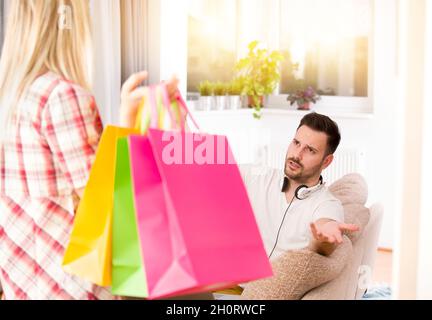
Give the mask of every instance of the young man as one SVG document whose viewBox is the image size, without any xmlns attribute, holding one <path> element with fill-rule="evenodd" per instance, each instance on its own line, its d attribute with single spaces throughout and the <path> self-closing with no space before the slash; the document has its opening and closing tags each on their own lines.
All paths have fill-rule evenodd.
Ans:
<svg viewBox="0 0 432 320">
<path fill-rule="evenodd" d="M 315 113 L 310 113 L 303 118 L 289 147 L 286 158 L 284 171 L 250 166 L 239 166 L 246 185 L 269 258 L 273 260 L 281 256 L 284 252 L 308 247 L 323 255 L 330 255 L 342 241 L 343 233 L 347 231 L 359 231 L 357 226 L 344 224 L 344 212 L 340 201 L 333 196 L 322 181 L 321 174 L 333 161 L 334 154 L 341 140 L 339 129 L 336 123 L 326 116 Z"/>
</svg>

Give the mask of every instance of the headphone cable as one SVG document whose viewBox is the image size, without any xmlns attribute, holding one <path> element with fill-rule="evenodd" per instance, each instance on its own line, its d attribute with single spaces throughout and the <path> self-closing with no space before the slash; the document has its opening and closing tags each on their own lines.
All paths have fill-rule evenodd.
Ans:
<svg viewBox="0 0 432 320">
<path fill-rule="evenodd" d="M 269 260 L 275 251 L 279 238 L 282 227 L 286 218 L 286 216 L 295 198 L 299 199 L 300 200 L 304 200 L 299 197 L 299 193 L 302 188 L 307 188 L 307 186 L 306 185 L 302 185 L 296 189 L 295 193 L 289 205 L 284 214 L 284 216 L 278 231 L 276 241 L 272 250 L 269 256 Z M 320 176 L 319 184 L 322 186 L 323 184 L 323 178 L 324 177 Z"/>
<path fill-rule="evenodd" d="M 269 260 L 273 254 L 278 242 L 281 230 L 283 225 L 286 218 L 286 216 L 293 202 L 296 197 L 297 196 L 294 196 L 291 201 L 289 205 L 284 214 L 284 216 L 279 228 L 277 235 L 276 241 L 272 250 L 269 256 Z"/>
</svg>

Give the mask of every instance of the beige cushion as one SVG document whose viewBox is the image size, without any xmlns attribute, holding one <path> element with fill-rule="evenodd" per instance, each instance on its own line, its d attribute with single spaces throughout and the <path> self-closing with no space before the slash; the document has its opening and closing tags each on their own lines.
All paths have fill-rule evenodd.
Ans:
<svg viewBox="0 0 432 320">
<path fill-rule="evenodd" d="M 305 294 L 301 299 L 304 300 L 340 300 L 355 297 L 355 293 L 357 288 L 356 282 L 358 281 L 358 270 L 357 266 L 360 265 L 364 248 L 362 245 L 356 245 L 361 242 L 361 240 L 353 246 L 352 257 L 338 276 L 332 280 L 314 288 Z"/>
<path fill-rule="evenodd" d="M 353 233 L 347 233 L 348 237 L 354 244 L 362 234 L 364 229 L 369 221 L 370 214 L 369 209 L 365 207 L 368 195 L 368 190 L 366 182 L 362 176 L 358 174 L 349 174 L 333 183 L 329 188 L 333 195 L 340 200 L 344 208 L 345 216 L 345 222 L 349 224 L 355 224 L 360 227 L 360 231 Z"/>
<path fill-rule="evenodd" d="M 354 203 L 365 205 L 367 201 L 368 195 L 368 188 L 366 182 L 362 176 L 358 174 L 349 174 L 346 175 L 329 186 L 329 190 L 342 202 L 342 205 Z"/>
<path fill-rule="evenodd" d="M 351 256 L 352 250 L 352 246 L 350 240 L 344 236 L 344 241 L 330 257 L 325 257 L 306 249 L 288 252 L 272 263 L 274 275 L 272 278 L 261 280 L 247 284 L 242 294 L 242 298 L 250 300 L 297 300 L 303 297 L 306 292 L 337 277 Z"/>
<path fill-rule="evenodd" d="M 261 280 L 247 284 L 242 295 L 242 299 L 259 300 L 296 300 L 300 299 L 308 292 L 313 289 L 323 285 L 338 277 L 351 260 L 353 251 L 352 244 L 358 240 L 369 220 L 369 210 L 365 206 L 367 199 L 367 186 L 365 181 L 359 174 L 350 174 L 332 184 L 329 188 L 332 193 L 341 201 L 345 211 L 345 222 L 360 225 L 361 231 L 357 233 L 350 233 L 345 236 L 343 244 L 339 246 L 331 256 L 325 257 L 306 249 L 288 252 L 272 263 L 274 275 L 272 278 Z"/>
</svg>

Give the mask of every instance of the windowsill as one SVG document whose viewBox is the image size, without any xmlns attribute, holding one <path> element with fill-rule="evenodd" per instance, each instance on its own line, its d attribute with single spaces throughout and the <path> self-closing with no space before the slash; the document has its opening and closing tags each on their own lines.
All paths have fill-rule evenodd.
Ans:
<svg viewBox="0 0 432 320">
<path fill-rule="evenodd" d="M 249 109 L 241 108 L 243 109 L 231 110 L 220 110 L 204 111 L 194 110 L 192 111 L 194 115 L 207 117 L 208 116 L 230 116 L 253 115 L 253 109 Z M 360 120 L 371 120 L 374 118 L 374 114 L 370 112 L 346 112 L 334 110 L 330 110 L 325 112 L 326 115 L 333 118 L 357 119 Z M 260 111 L 263 117 L 268 116 L 286 116 L 301 117 L 307 114 L 307 111 L 302 111 L 293 109 L 281 108 L 274 108 L 264 108 Z M 319 109 L 317 110 L 311 110 L 319 113 L 324 111 Z"/>
</svg>

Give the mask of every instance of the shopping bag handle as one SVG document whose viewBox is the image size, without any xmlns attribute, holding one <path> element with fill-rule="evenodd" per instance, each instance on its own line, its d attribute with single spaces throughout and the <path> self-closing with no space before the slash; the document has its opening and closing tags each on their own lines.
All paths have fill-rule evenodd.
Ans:
<svg viewBox="0 0 432 320">
<path fill-rule="evenodd" d="M 149 101 L 150 107 L 150 114 L 151 122 L 150 127 L 152 128 L 156 128 L 158 127 L 159 115 L 157 110 L 156 99 L 156 86 L 153 85 L 149 87 L 148 92 Z"/>
<path fill-rule="evenodd" d="M 195 119 L 190 111 L 187 106 L 179 91 L 177 91 L 175 95 L 175 99 L 176 101 L 179 105 L 185 112 L 185 117 L 189 116 L 197 130 L 201 132 L 201 130 Z M 168 91 L 166 83 L 163 83 L 160 85 L 162 89 L 162 95 L 164 103 L 170 114 L 171 120 L 174 122 L 176 122 L 172 113 L 171 102 L 168 93 Z M 183 121 L 183 117 L 180 110 L 180 118 L 181 116 L 180 122 L 181 132 L 185 132 L 185 126 Z"/>
<path fill-rule="evenodd" d="M 177 91 L 176 95 L 176 99 L 180 106 L 181 107 L 185 110 L 186 116 L 189 116 L 197 130 L 201 132 L 201 130 L 197 122 L 188 108 L 185 101 L 184 100 L 179 91 Z"/>
<path fill-rule="evenodd" d="M 169 97 L 167 85 L 163 82 L 160 86 L 162 95 L 163 104 L 168 111 L 172 123 L 174 123 L 178 125 L 176 126 L 180 126 L 181 133 L 185 131 L 185 126 L 182 118 L 181 111 L 180 113 L 180 117 L 179 121 L 180 123 L 177 122 L 173 114 L 172 108 L 171 105 L 171 101 Z"/>
<path fill-rule="evenodd" d="M 161 118 L 165 116 L 163 113 L 167 110 L 170 116 L 172 122 L 174 127 L 178 128 L 179 124 L 175 120 L 170 106 L 168 107 L 166 106 L 170 104 L 169 98 L 166 99 L 165 89 L 159 85 L 152 85 L 145 88 L 145 94 L 141 103 L 138 110 L 135 123 L 135 129 L 144 134 L 148 130 L 147 124 L 149 128 L 158 128 L 161 121 Z M 157 89 L 161 89 L 162 97 L 162 112 L 158 111 L 157 101 L 159 90 Z M 148 104 L 149 112 L 149 123 L 145 124 L 143 116 L 144 108 Z M 162 121 L 164 121 L 164 117 Z"/>
<path fill-rule="evenodd" d="M 136 117 L 135 122 L 135 126 L 134 128 L 142 134 L 144 133 L 146 124 L 144 124 L 143 116 L 144 108 L 145 105 L 147 100 L 150 100 L 150 91 L 149 87 L 145 87 L 145 94 L 139 106 Z M 154 110 L 150 108 L 150 115 L 151 113 L 150 120 L 150 125 L 153 120 L 152 114 L 153 116 Z"/>
<path fill-rule="evenodd" d="M 159 92 L 162 96 L 162 105 L 163 111 L 167 111 L 170 117 L 171 122 L 176 129 L 180 129 L 182 133 L 185 132 L 185 119 L 189 116 L 197 130 L 201 133 L 201 130 L 178 90 L 175 96 L 174 101 L 177 105 L 179 109 L 179 115 L 180 119 L 177 120 L 173 112 L 171 99 L 169 98 L 167 85 L 164 83 L 156 85 L 152 85 L 148 87 L 144 99 L 149 99 L 148 100 L 150 116 L 150 128 L 158 128 L 163 112 L 158 112 L 157 99 Z M 136 126 L 135 124 L 136 129 L 143 133 L 144 132 L 143 115 L 145 100 L 143 101 L 137 113 Z M 183 108 L 184 112 L 181 112 Z"/>
</svg>

